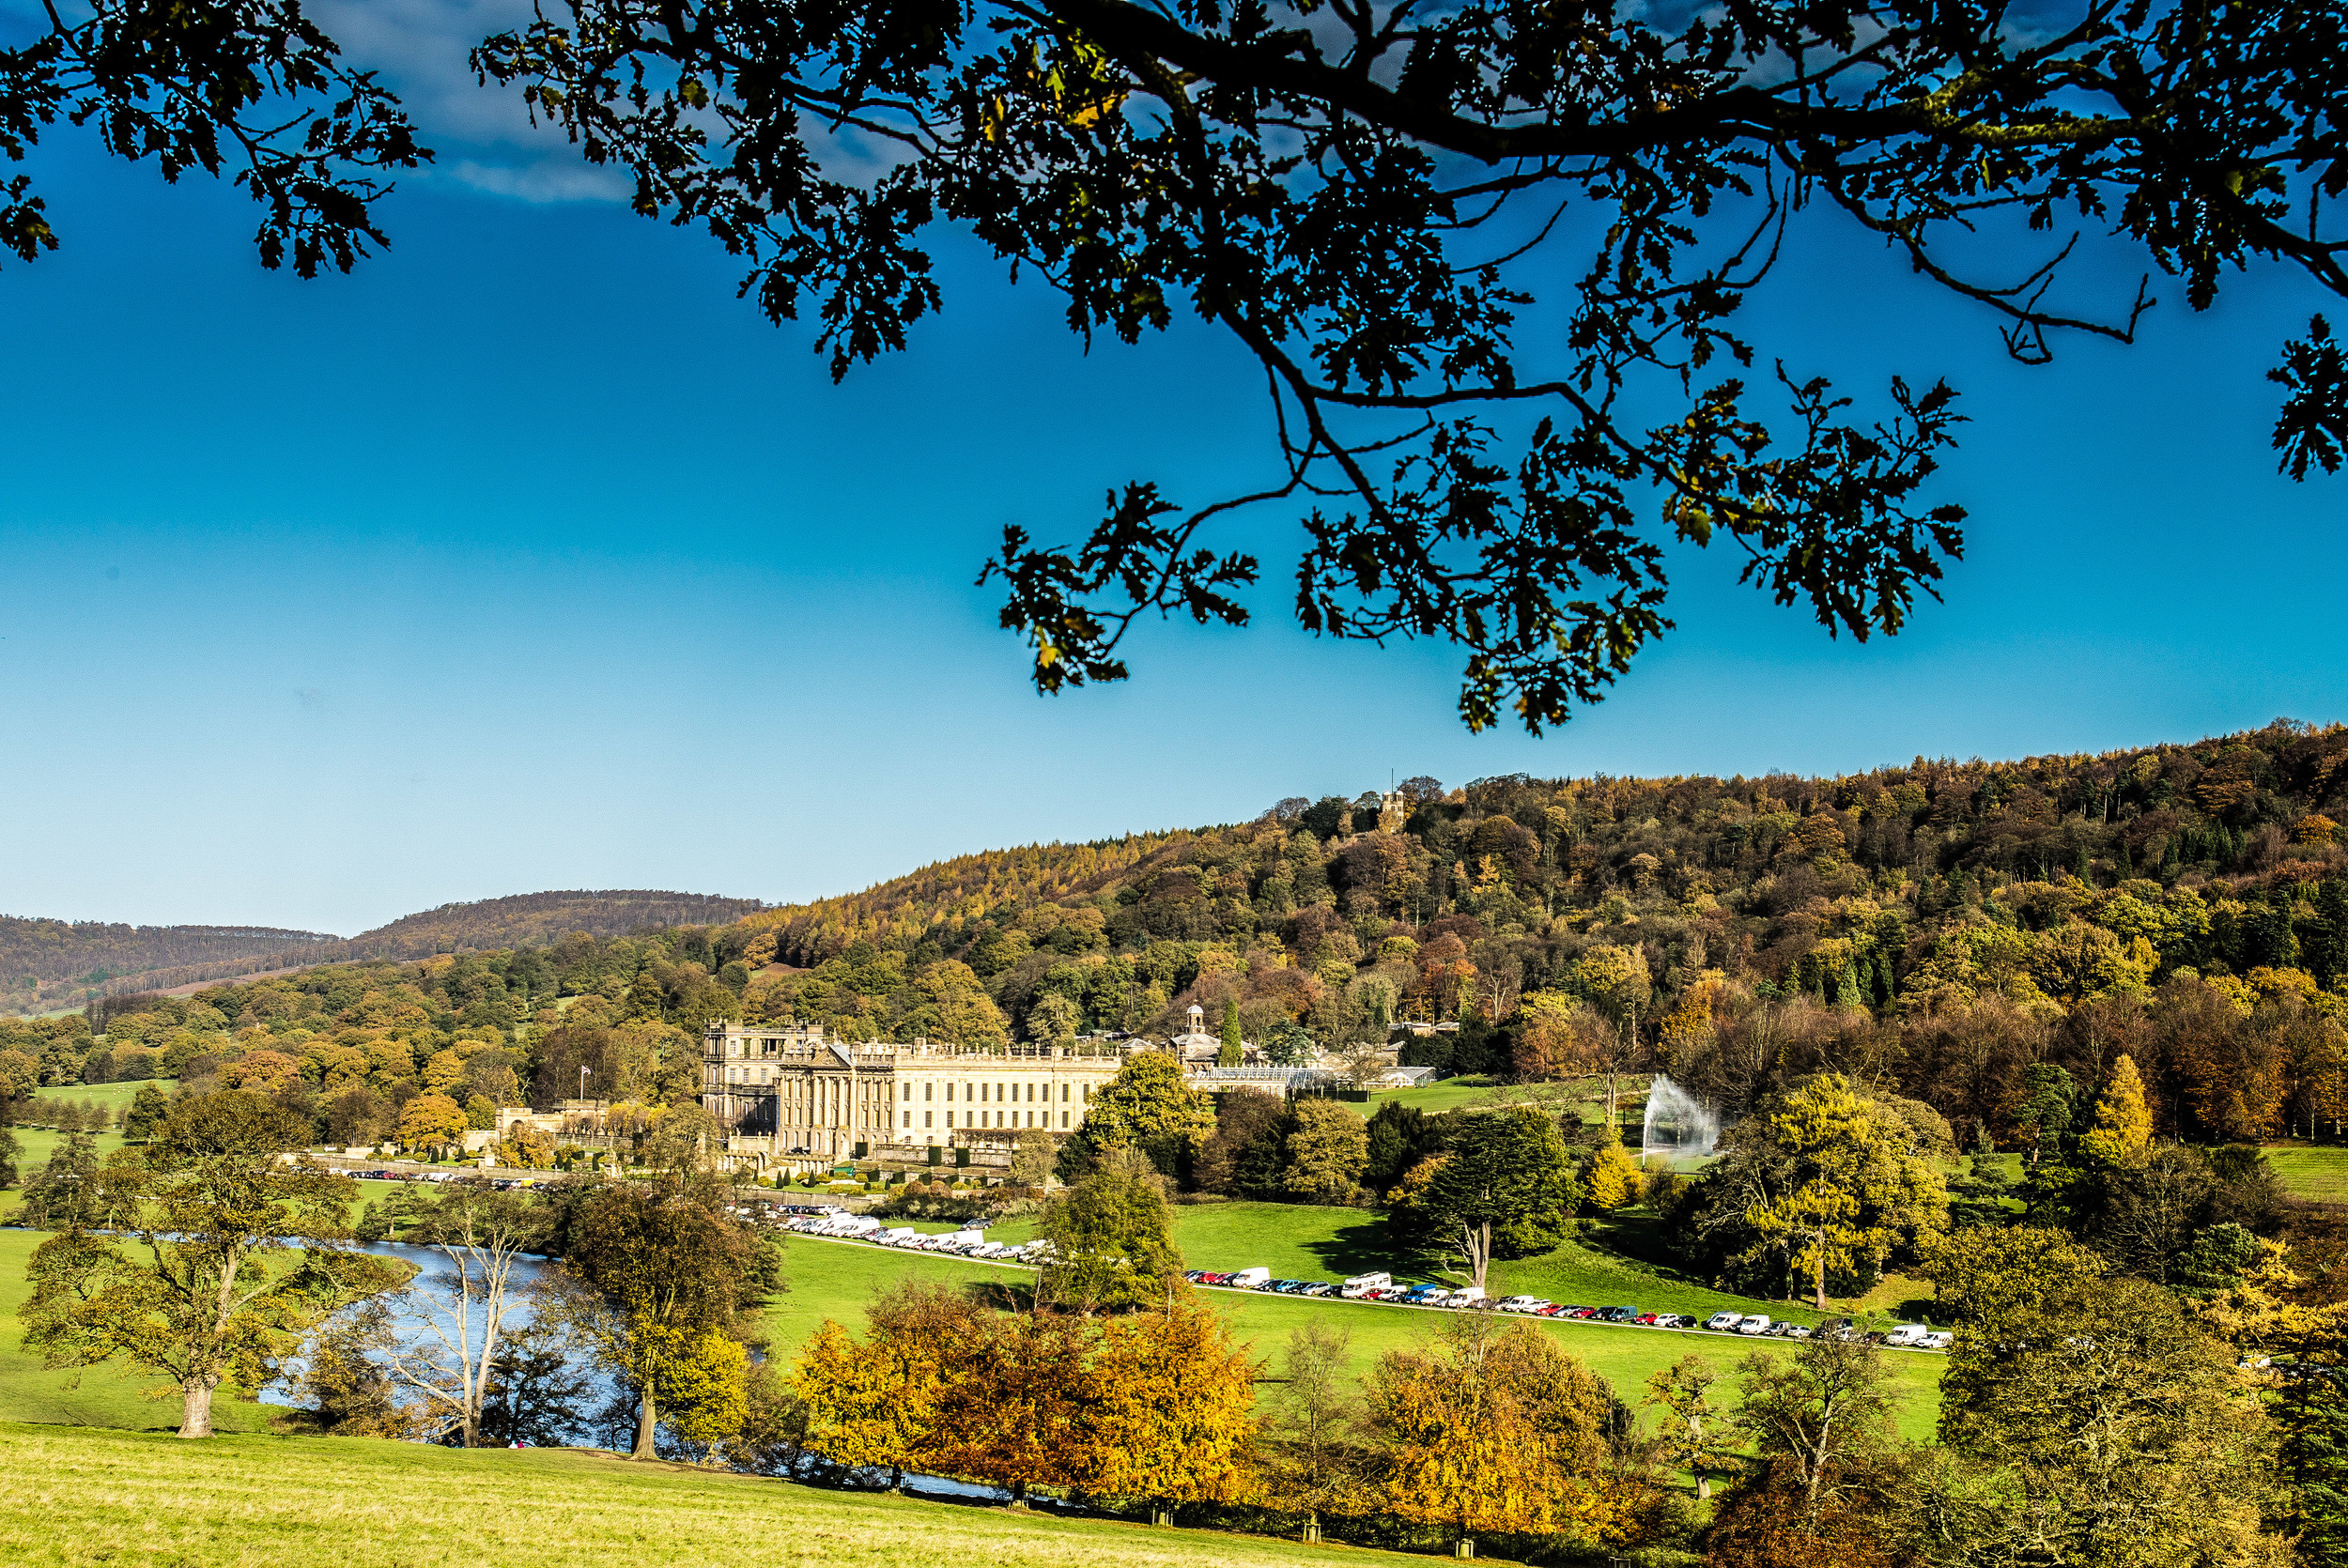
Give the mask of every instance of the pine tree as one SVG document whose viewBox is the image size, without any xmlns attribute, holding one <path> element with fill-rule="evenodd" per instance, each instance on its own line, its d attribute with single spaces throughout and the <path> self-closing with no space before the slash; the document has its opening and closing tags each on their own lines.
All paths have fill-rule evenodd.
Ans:
<svg viewBox="0 0 2348 1568">
<path fill-rule="evenodd" d="M 2318 917 L 2302 946 L 2304 961 L 2321 986 L 2330 989 L 2348 968 L 2348 877 L 2333 876 L 2322 882 L 2315 903 Z"/>
<path fill-rule="evenodd" d="M 1221 1066 L 1240 1066 L 1244 1059 L 1244 1043 L 1236 997 L 1226 999 L 1221 1029 L 1221 1047 L 1217 1059 Z"/>
</svg>

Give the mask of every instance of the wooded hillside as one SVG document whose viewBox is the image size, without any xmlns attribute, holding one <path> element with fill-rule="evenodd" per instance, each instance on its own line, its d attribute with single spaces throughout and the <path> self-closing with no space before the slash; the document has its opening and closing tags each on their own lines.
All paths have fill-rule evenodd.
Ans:
<svg viewBox="0 0 2348 1568">
<path fill-rule="evenodd" d="M 2338 1015 L 2348 964 L 2348 849 L 2334 840 L 2348 795 L 2348 728 L 2279 721 L 2260 730 L 2188 744 L 2002 761 L 1927 760 L 1841 777 L 1489 778 L 1456 789 L 1416 778 L 1394 800 L 1287 800 L 1250 823 L 1097 844 L 976 854 L 843 899 L 758 913 L 716 938 L 717 957 L 743 956 L 749 1014 L 821 1019 L 852 1034 L 888 1033 L 967 966 L 1009 1033 L 1038 1039 L 1093 1028 L 1167 1033 L 1196 1002 L 1213 1023 L 1230 1005 L 1252 1041 L 1299 1027 L 1327 1045 L 1383 1036 L 1393 1018 L 1464 1021 L 1459 1035 L 1413 1048 L 1449 1068 L 1543 1078 L 1615 1061 L 1664 1068 L 1734 1112 L 1798 1073 L 1839 1067 L 1936 1104 L 1969 1136 L 1985 1121 L 2008 1137 L 2029 1068 L 2052 1064 L 2092 1086 L 2123 1050 L 2146 1068 L 2163 1129 L 2212 1139 L 2272 1135 L 2348 1110 Z"/>
</svg>

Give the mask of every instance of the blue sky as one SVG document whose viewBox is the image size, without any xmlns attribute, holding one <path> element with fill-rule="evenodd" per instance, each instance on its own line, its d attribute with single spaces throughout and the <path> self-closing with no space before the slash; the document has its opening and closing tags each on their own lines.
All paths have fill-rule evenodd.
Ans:
<svg viewBox="0 0 2348 1568">
<path fill-rule="evenodd" d="M 970 848 L 1247 817 L 1284 794 L 1355 793 L 1395 776 L 1850 770 L 1910 757 L 2090 750 L 2344 713 L 2336 595 L 2343 481 L 2282 482 L 2267 450 L 2277 345 L 2322 302 L 2283 271 L 2254 271 L 2198 317 L 2167 287 L 2137 349 L 2072 344 L 2048 370 L 2010 365 L 1980 313 L 1932 298 L 1882 256 L 1810 243 L 1749 325 L 1775 350 L 1869 388 L 1893 369 L 1951 376 L 1974 418 L 1942 489 L 1972 509 L 1970 556 L 1901 638 L 1854 648 L 1735 584 L 1731 558 L 1675 555 L 1672 633 L 1605 702 L 1544 740 L 1460 729 L 1448 649 L 1330 647 L 1288 624 L 1285 588 L 1299 536 L 1276 515 L 1236 530 L 1268 562 L 1253 631 L 1149 630 L 1127 685 L 1040 699 L 972 575 L 1008 521 L 1053 540 L 1077 534 L 1112 484 L 1151 476 L 1190 500 L 1264 475 L 1267 434 L 1237 354 L 1196 327 L 1083 353 L 1049 297 L 949 239 L 940 250 L 947 312 L 916 329 L 913 351 L 831 385 L 803 330 L 774 331 L 733 297 L 734 269 L 704 239 L 639 220 L 445 64 L 500 7 L 406 0 L 361 8 L 321 8 L 408 86 L 443 161 L 386 208 L 395 246 L 351 275 L 308 283 L 258 269 L 239 193 L 107 162 L 67 131 L 34 161 L 65 249 L 0 271 L 9 482 L 0 495 L 8 591 L 0 624 L 9 741 L 0 800 L 17 827 L 0 912 L 147 922 L 253 922 L 351 932 L 429 904 L 555 886 L 660 886 L 786 900 L 845 890 Z"/>
</svg>

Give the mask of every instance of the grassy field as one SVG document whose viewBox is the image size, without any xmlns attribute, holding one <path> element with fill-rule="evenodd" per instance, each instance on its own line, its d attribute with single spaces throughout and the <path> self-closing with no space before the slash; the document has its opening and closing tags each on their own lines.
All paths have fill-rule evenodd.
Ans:
<svg viewBox="0 0 2348 1568">
<path fill-rule="evenodd" d="M 187 1445 L 168 1437 L 0 1425 L 12 1479 L 0 1499 L 0 1560 L 46 1568 L 127 1562 L 193 1568 L 565 1568 L 590 1563 L 657 1568 L 731 1561 L 921 1568 L 960 1561 L 1012 1562 L 1043 1568 L 1166 1568 L 1403 1560 L 1355 1548 L 1321 1548 L 1262 1538 L 1149 1528 L 826 1491 L 671 1465 L 639 1465 L 589 1450 L 463 1451 L 362 1439 L 231 1437 Z"/>
<path fill-rule="evenodd" d="M 94 1101 L 111 1113 L 129 1106 L 144 1084 L 139 1082 L 124 1082 L 105 1084 L 42 1087 L 34 1093 L 37 1099 L 62 1099 L 77 1103 Z M 168 1094 L 174 1086 L 173 1081 L 159 1081 L 157 1086 Z"/>
<path fill-rule="evenodd" d="M 2323 1202 L 2348 1202 L 2348 1147 L 2324 1147 L 2299 1145 L 2266 1148 L 2265 1157 L 2279 1176 L 2286 1189 L 2297 1197 Z"/>
</svg>

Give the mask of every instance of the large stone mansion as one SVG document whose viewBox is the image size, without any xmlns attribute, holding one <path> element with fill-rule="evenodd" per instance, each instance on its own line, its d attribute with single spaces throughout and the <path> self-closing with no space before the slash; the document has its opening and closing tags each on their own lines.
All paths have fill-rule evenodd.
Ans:
<svg viewBox="0 0 2348 1568">
<path fill-rule="evenodd" d="M 909 1155 L 925 1147 L 1006 1144 L 1027 1129 L 1069 1133 L 1080 1126 L 1092 1095 L 1114 1075 L 1139 1043 L 972 1050 L 919 1039 L 907 1043 L 849 1042 L 826 1036 L 821 1025 L 749 1025 L 729 1020 L 712 1023 L 704 1035 L 702 1104 L 728 1131 L 726 1156 L 747 1162 L 850 1159 L 863 1153 Z"/>
</svg>

